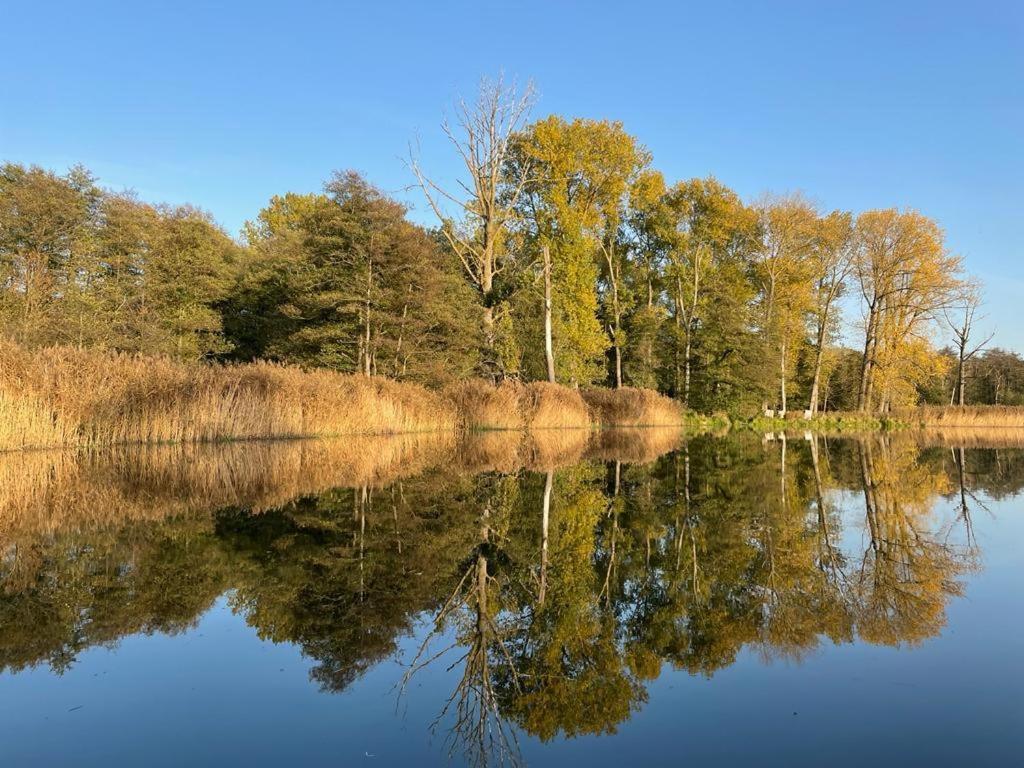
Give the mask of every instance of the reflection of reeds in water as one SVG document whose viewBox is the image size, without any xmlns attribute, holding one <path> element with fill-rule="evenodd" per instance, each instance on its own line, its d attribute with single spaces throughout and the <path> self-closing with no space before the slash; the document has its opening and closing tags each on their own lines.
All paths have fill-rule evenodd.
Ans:
<svg viewBox="0 0 1024 768">
<path fill-rule="evenodd" d="M 453 433 L 428 433 L 388 436 L 353 436 L 343 439 L 237 442 L 206 444 L 127 446 L 78 453 L 63 451 L 12 452 L 0 454 L 0 541 L 24 533 L 84 529 L 235 507 L 261 511 L 334 488 L 380 487 L 433 470 L 459 474 L 555 469 L 588 460 L 648 461 L 678 445 L 681 431 L 677 430 L 567 430 L 471 432 L 460 437 Z"/>
<path fill-rule="evenodd" d="M 683 432 L 680 428 L 666 427 L 662 428 L 620 428 L 604 430 L 595 433 L 595 439 L 587 451 L 588 458 L 606 461 L 620 461 L 628 463 L 649 463 L 664 454 L 679 448 L 683 440 Z"/>
<path fill-rule="evenodd" d="M 0 539 L 20 531 L 44 532 L 160 518 L 233 506 L 262 510 L 279 506 L 295 498 L 335 487 L 381 486 L 423 471 L 453 451 L 454 439 L 449 433 L 394 436 L 354 436 L 344 440 L 309 440 L 166 446 L 135 446 L 78 454 L 67 452 L 21 452 L 0 454 Z"/>
<path fill-rule="evenodd" d="M 468 432 L 460 441 L 453 465 L 461 471 L 472 473 L 492 471 L 512 473 L 521 469 L 544 470 L 576 463 L 582 460 L 595 435 L 591 430 L 573 429 L 552 429 L 532 432 L 498 431 Z"/>
<path fill-rule="evenodd" d="M 924 429 L 905 434 L 920 444 L 930 446 L 938 445 L 948 447 L 981 448 L 1024 447 L 1024 427 L 958 427 L 930 426 Z"/>
</svg>

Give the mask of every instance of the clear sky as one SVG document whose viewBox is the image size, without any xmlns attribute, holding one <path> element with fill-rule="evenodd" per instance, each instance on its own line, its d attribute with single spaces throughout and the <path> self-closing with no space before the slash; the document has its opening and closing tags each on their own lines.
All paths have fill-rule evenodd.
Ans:
<svg viewBox="0 0 1024 768">
<path fill-rule="evenodd" d="M 63 168 L 83 162 L 110 188 L 133 188 L 147 201 L 191 202 L 209 210 L 233 234 L 275 193 L 317 190 L 333 169 L 354 168 L 399 197 L 418 204 L 413 217 L 428 220 L 404 163 L 410 141 L 419 138 L 424 166 L 443 177 L 455 168 L 437 125 L 456 95 L 472 95 L 480 76 L 498 73 L 535 82 L 540 96 L 534 113 L 618 119 L 649 148 L 669 181 L 712 174 L 750 200 L 766 191 L 802 191 L 825 208 L 913 207 L 937 219 L 946 229 L 949 245 L 987 285 L 987 312 L 1001 346 L 1024 349 L 1024 2 L 875 2 L 560 2 L 196 2 L 0 2 L 0 159 Z"/>
</svg>

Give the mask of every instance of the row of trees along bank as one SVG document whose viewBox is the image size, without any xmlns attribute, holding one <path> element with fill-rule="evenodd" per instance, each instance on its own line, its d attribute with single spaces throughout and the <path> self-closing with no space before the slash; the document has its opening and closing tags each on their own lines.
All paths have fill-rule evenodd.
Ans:
<svg viewBox="0 0 1024 768">
<path fill-rule="evenodd" d="M 654 168 L 651 154 L 616 121 L 551 116 L 531 122 L 532 95 L 499 83 L 484 83 L 476 102 L 459 104 L 455 122 L 442 125 L 464 172 L 450 186 L 435 180 L 413 155 L 409 164 L 437 221 L 433 230 L 411 222 L 406 208 L 353 171 L 336 173 L 319 193 L 276 195 L 235 240 L 199 209 L 147 204 L 131 194 L 107 191 L 82 167 L 63 174 L 16 164 L 0 165 L 0 317 L 5 335 L 26 346 L 64 344 L 167 354 L 178 358 L 265 359 L 435 384 L 469 376 L 655 388 L 698 410 L 888 409 L 917 402 L 1014 401 L 1024 392 L 1017 355 L 984 355 L 972 327 L 980 299 L 936 222 L 913 210 L 823 211 L 800 195 L 767 196 L 750 203 L 710 176 L 670 183 Z M 981 372 L 999 363 L 1002 368 L 982 383 Z M 860 337 L 854 349 L 838 343 Z"/>
</svg>

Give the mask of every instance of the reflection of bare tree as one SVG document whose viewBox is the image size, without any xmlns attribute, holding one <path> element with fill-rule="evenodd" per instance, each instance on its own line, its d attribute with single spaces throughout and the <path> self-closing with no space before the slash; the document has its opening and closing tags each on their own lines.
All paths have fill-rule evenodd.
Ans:
<svg viewBox="0 0 1024 768">
<path fill-rule="evenodd" d="M 500 583 L 488 570 L 492 531 L 490 524 L 491 509 L 487 508 L 483 512 L 479 544 L 459 582 L 435 616 L 432 627 L 418 649 L 401 682 L 400 695 L 405 692 L 411 679 L 420 670 L 457 649 L 462 652 L 448 668 L 463 667 L 458 682 L 431 726 L 432 731 L 445 724 L 448 729 L 445 744 L 451 757 L 459 748 L 470 765 L 514 765 L 520 761 L 516 733 L 501 714 L 499 697 L 494 683 L 495 665 L 502 666 L 514 690 L 519 691 L 519 680 L 497 617 L 501 608 L 491 597 L 491 593 L 500 594 Z M 450 628 L 454 630 L 454 640 L 439 651 L 430 650 L 433 643 Z"/>
<path fill-rule="evenodd" d="M 972 552 L 977 550 L 977 543 L 974 531 L 974 525 L 969 500 L 983 509 L 988 510 L 987 506 L 981 501 L 971 487 L 968 477 L 966 450 L 962 445 L 951 449 L 956 469 L 958 494 L 958 521 L 963 525 L 966 544 Z M 995 452 L 997 463 L 999 452 L 997 448 Z"/>
<path fill-rule="evenodd" d="M 619 496 L 621 485 L 622 465 L 621 461 L 614 461 L 614 466 L 611 492 L 607 507 L 607 515 L 611 517 L 612 524 L 607 552 L 608 560 L 603 584 L 599 598 L 604 598 L 607 604 L 611 604 L 612 579 L 616 561 L 616 551 L 619 529 L 619 516 L 622 506 Z"/>
</svg>

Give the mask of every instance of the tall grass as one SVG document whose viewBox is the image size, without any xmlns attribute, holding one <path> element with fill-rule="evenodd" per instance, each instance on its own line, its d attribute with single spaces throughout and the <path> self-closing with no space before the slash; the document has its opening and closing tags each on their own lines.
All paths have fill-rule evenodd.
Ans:
<svg viewBox="0 0 1024 768">
<path fill-rule="evenodd" d="M 926 406 L 896 412 L 895 417 L 910 424 L 924 427 L 1024 429 L 1024 407 L 1014 406 L 990 406 Z"/>
<path fill-rule="evenodd" d="M 417 385 L 265 363 L 230 365 L 185 364 L 165 358 L 56 347 L 31 352 L 0 340 L 0 449 L 172 442 L 176 443 L 255 438 L 283 438 L 366 433 L 386 434 L 455 429 L 459 419 L 448 400 Z"/>
<path fill-rule="evenodd" d="M 685 415 L 683 409 L 677 402 L 652 390 L 625 387 L 618 389 L 602 389 L 594 388 L 582 390 L 582 397 L 591 410 L 593 421 L 602 426 L 628 427 L 649 426 L 677 426 L 685 423 Z"/>
<path fill-rule="evenodd" d="M 439 393 L 409 383 L 266 363 L 222 365 L 178 362 L 168 358 L 59 347 L 31 351 L 0 339 L 0 450 L 130 444 L 205 442 L 242 439 L 316 437 L 349 434 L 390 434 L 467 429 L 531 430 L 546 429 L 588 429 L 595 426 L 682 426 L 685 413 L 675 402 L 652 391 L 628 388 L 616 390 L 578 389 L 546 383 L 463 381 Z"/>
<path fill-rule="evenodd" d="M 444 393 L 460 416 L 463 426 L 469 429 L 516 429 L 589 428 L 592 422 L 590 411 L 578 390 L 554 384 L 539 382 L 525 384 L 511 380 L 495 385 L 477 378 L 451 385 Z"/>
</svg>

